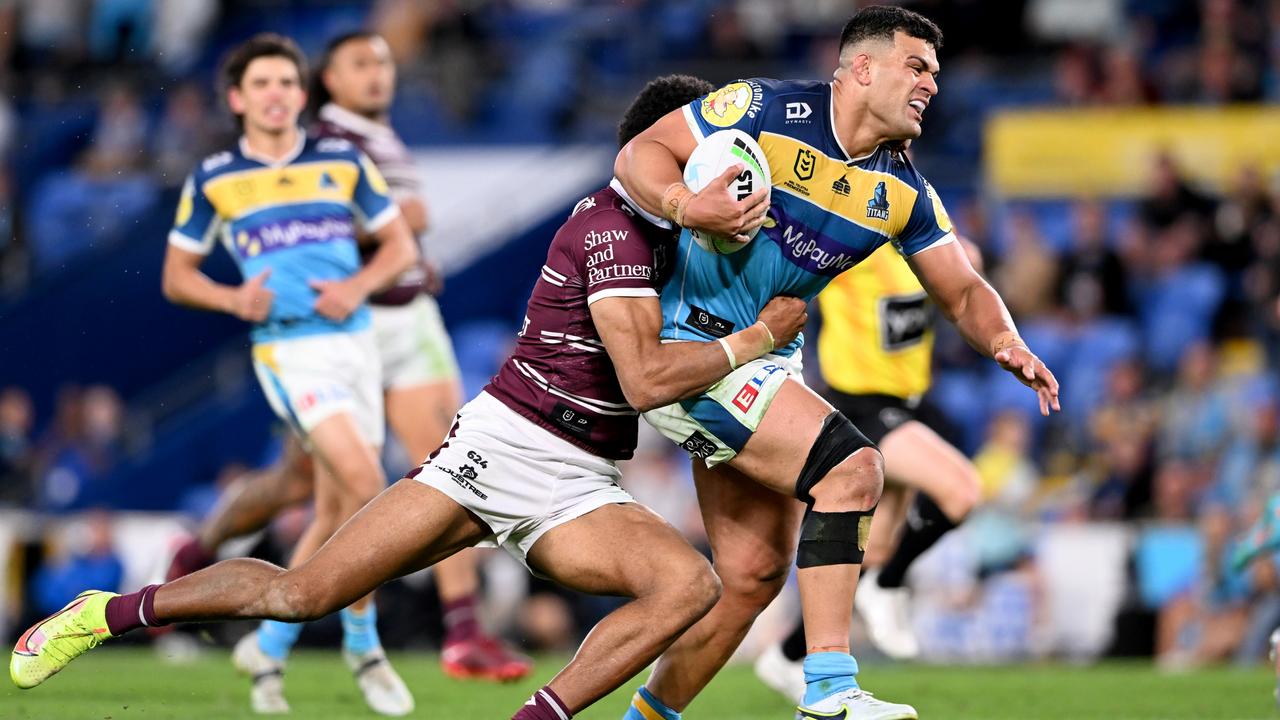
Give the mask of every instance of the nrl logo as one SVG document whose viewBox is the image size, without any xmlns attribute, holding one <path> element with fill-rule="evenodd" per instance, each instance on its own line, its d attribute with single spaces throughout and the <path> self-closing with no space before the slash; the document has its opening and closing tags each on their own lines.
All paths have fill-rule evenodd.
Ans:
<svg viewBox="0 0 1280 720">
<path fill-rule="evenodd" d="M 806 181 L 812 178 L 814 174 L 816 165 L 816 157 L 814 153 L 806 149 L 802 148 L 798 150 L 794 165 L 794 170 L 797 177 L 802 181 Z"/>
</svg>

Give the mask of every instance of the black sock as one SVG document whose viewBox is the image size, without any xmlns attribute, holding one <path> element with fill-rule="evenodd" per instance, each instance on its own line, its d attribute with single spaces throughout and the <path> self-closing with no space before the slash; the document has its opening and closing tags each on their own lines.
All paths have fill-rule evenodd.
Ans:
<svg viewBox="0 0 1280 720">
<path fill-rule="evenodd" d="M 897 588 L 902 586 L 908 569 L 917 558 L 936 543 L 943 535 L 955 526 L 928 496 L 919 492 L 914 504 L 909 513 L 903 535 L 893 555 L 881 569 L 877 581 L 879 586 L 886 588 Z"/>
<path fill-rule="evenodd" d="M 782 653 L 788 660 L 795 661 L 799 661 L 804 659 L 807 653 L 807 647 L 803 620 L 800 620 L 790 635 L 782 642 L 781 649 Z"/>
</svg>

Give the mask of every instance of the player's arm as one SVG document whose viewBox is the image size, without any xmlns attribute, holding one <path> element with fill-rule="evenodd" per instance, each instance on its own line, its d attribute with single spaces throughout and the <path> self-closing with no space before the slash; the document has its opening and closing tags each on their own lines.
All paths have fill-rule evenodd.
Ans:
<svg viewBox="0 0 1280 720">
<path fill-rule="evenodd" d="M 663 406 L 704 391 L 739 366 L 791 342 L 802 330 L 807 319 L 806 303 L 798 298 L 776 297 L 761 311 L 757 322 L 716 342 L 686 342 L 662 343 L 659 338 L 662 322 L 661 307 L 657 296 L 637 297 L 614 296 L 599 299 L 589 305 L 593 322 L 612 361 L 625 397 L 631 406 L 642 412 Z"/>
<path fill-rule="evenodd" d="M 763 224 L 768 207 L 765 190 L 760 190 L 739 202 L 730 188 L 743 167 L 733 166 L 697 194 L 684 185 L 682 169 L 698 143 L 685 118 L 683 110 L 674 110 L 623 146 L 615 161 L 614 172 L 630 197 L 648 211 L 670 220 L 683 227 L 701 230 L 746 242 L 751 231 Z"/>
<path fill-rule="evenodd" d="M 199 269 L 206 255 L 181 248 L 171 243 L 167 248 L 162 271 L 162 292 L 170 302 L 199 309 L 227 313 L 246 321 L 255 323 L 264 321 L 269 313 L 274 295 L 264 284 L 270 273 L 269 268 L 238 286 L 225 285 L 212 280 Z"/>
<path fill-rule="evenodd" d="M 968 343 L 978 351 L 995 360 L 1023 383 L 1038 393 L 1041 413 L 1048 416 L 1050 409 L 1060 411 L 1058 382 L 1050 370 L 1030 350 L 1019 336 L 1007 308 L 998 294 L 973 268 L 962 245 L 957 242 L 944 242 L 909 256 L 908 261 L 933 300 L 947 319 L 954 323 Z"/>
<path fill-rule="evenodd" d="M 397 277 L 411 267 L 418 260 L 418 252 L 407 223 L 398 213 L 369 235 L 379 247 L 358 272 L 343 280 L 337 281 L 312 280 L 309 285 L 319 293 L 314 305 L 316 311 L 323 316 L 338 321 L 344 320 L 359 308 L 371 294 L 392 284 Z"/>
<path fill-rule="evenodd" d="M 212 280 L 200 270 L 200 265 L 211 251 L 221 228 L 222 220 L 203 189 L 199 173 L 194 173 L 185 181 L 179 201 L 173 228 L 170 232 L 162 272 L 162 293 L 170 302 L 199 309 L 227 313 L 250 322 L 263 322 L 269 314 L 274 296 L 265 286 L 269 269 L 237 286 L 225 285 Z"/>
<path fill-rule="evenodd" d="M 387 183 L 375 166 L 362 152 L 356 158 L 359 172 L 351 201 L 364 218 L 363 231 L 378 244 L 378 248 L 358 272 L 342 280 L 313 280 L 309 285 L 319 293 L 314 304 L 315 311 L 328 319 L 343 321 L 359 308 L 372 293 L 388 286 L 401 274 L 410 268 L 418 258 L 418 250 L 409 227 L 398 205 L 390 198 Z"/>
<path fill-rule="evenodd" d="M 397 203 L 412 235 L 416 237 L 422 235 L 429 228 L 429 214 L 426 204 L 422 198 L 415 195 L 407 195 L 398 199 Z"/>
</svg>

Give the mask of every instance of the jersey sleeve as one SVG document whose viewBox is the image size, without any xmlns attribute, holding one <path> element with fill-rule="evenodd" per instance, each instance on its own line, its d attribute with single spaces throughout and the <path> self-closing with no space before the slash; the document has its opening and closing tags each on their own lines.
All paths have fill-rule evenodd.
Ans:
<svg viewBox="0 0 1280 720">
<path fill-rule="evenodd" d="M 754 138 L 758 137 L 766 103 L 766 92 L 764 86 L 756 80 L 743 80 L 732 83 L 690 103 L 683 108 L 684 117 L 696 140 L 700 141 L 714 132 L 732 128 L 745 132 Z"/>
<path fill-rule="evenodd" d="M 581 237 L 569 239 L 575 244 L 580 243 L 582 270 L 585 281 L 588 305 L 607 297 L 656 297 L 658 293 L 654 284 L 654 251 L 648 240 L 642 235 L 619 213 L 598 212 L 585 219 L 574 232 Z"/>
<path fill-rule="evenodd" d="M 173 227 L 168 236 L 168 243 L 186 251 L 206 256 L 212 251 L 216 237 L 221 227 L 222 221 L 203 190 L 203 184 L 195 172 L 185 180 L 178 204 Z"/>
<path fill-rule="evenodd" d="M 903 255 L 910 256 L 925 250 L 954 241 L 956 239 L 951 221 L 936 192 L 928 182 L 918 176 L 920 190 L 917 194 L 910 216 L 902 231 L 893 241 L 895 245 Z"/>
<path fill-rule="evenodd" d="M 400 215 L 399 207 L 390 196 L 388 184 L 378 169 L 364 153 L 358 152 L 359 172 L 353 194 L 353 203 L 363 216 L 364 230 L 370 233 L 376 232 Z"/>
</svg>

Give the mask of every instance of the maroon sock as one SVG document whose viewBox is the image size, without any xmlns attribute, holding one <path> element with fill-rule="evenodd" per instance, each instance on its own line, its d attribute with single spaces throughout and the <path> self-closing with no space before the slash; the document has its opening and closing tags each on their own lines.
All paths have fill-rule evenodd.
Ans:
<svg viewBox="0 0 1280 720">
<path fill-rule="evenodd" d="M 573 717 L 566 706 L 549 686 L 545 686 L 532 696 L 530 700 L 513 716 L 512 720 L 568 720 Z"/>
<path fill-rule="evenodd" d="M 154 627 L 162 625 L 155 616 L 154 603 L 154 596 L 160 585 L 149 585 L 136 592 L 112 598 L 106 604 L 105 611 L 108 628 L 112 635 L 117 637 L 125 633 L 145 626 Z"/>
<path fill-rule="evenodd" d="M 472 594 L 444 604 L 443 620 L 445 628 L 445 645 L 471 640 L 480 634 L 480 628 L 476 614 L 477 597 Z"/>
<path fill-rule="evenodd" d="M 180 547 L 175 554 L 168 573 L 167 581 L 171 581 L 209 566 L 216 560 L 215 555 L 203 547 L 196 538 L 190 538 Z"/>
</svg>

